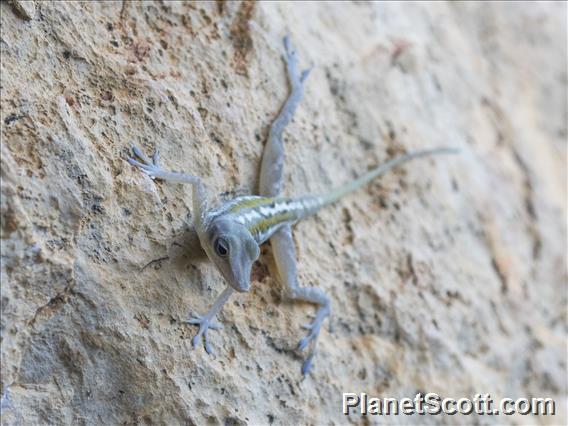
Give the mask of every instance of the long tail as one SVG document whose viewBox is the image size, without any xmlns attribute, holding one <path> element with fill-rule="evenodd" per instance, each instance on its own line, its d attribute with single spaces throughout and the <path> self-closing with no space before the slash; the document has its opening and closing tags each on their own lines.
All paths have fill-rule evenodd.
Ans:
<svg viewBox="0 0 568 426">
<path fill-rule="evenodd" d="M 453 148 L 442 147 L 440 148 L 419 151 L 403 155 L 392 159 L 374 169 L 357 179 L 347 184 L 320 196 L 319 200 L 321 204 L 318 207 L 318 209 L 324 206 L 332 203 L 365 185 L 375 178 L 383 174 L 393 168 L 401 164 L 417 158 L 425 157 L 442 154 L 457 154 L 460 150 Z"/>
</svg>

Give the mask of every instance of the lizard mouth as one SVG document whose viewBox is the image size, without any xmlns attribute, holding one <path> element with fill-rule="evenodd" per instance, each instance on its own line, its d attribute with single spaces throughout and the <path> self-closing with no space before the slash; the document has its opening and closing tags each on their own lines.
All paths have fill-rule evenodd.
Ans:
<svg viewBox="0 0 568 426">
<path fill-rule="evenodd" d="M 246 292 L 250 289 L 251 285 L 249 281 L 247 280 L 243 280 L 243 282 L 237 284 L 234 288 L 237 292 Z"/>
</svg>

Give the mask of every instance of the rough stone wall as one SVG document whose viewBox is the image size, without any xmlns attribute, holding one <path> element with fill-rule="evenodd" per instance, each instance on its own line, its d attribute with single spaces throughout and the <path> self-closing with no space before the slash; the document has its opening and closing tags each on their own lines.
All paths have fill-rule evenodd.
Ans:
<svg viewBox="0 0 568 426">
<path fill-rule="evenodd" d="M 1 2 L 2 344 L 2 423 L 7 424 L 309 424 L 454 422 L 566 424 L 567 275 L 566 268 L 566 140 L 567 134 L 566 3 L 322 3 L 42 2 Z M 397 170 L 295 227 L 300 281 L 320 286 L 333 298 L 332 331 L 323 330 L 312 376 L 300 377 L 301 353 L 295 349 L 312 306 L 287 302 L 276 279 L 269 246 L 263 248 L 250 293 L 235 295 L 219 316 L 226 329 L 210 334 L 216 356 L 190 348 L 195 329 L 181 322 L 192 312 L 203 313 L 225 285 L 216 270 L 187 247 L 192 198 L 188 187 L 154 182 L 124 162 L 131 142 L 150 152 L 159 146 L 165 167 L 202 175 L 212 195 L 254 192 L 267 128 L 288 94 L 280 39 L 289 30 L 303 66 L 314 66 L 301 106 L 286 133 L 286 194 L 321 191 L 345 182 L 400 152 L 442 145 L 459 146 L 462 155 L 419 161 Z M 342 392 L 365 392 L 373 396 L 412 397 L 418 392 L 438 392 L 443 398 L 489 393 L 494 397 L 554 397 L 559 404 L 556 417 L 491 417 L 347 418 L 340 413 Z"/>
</svg>

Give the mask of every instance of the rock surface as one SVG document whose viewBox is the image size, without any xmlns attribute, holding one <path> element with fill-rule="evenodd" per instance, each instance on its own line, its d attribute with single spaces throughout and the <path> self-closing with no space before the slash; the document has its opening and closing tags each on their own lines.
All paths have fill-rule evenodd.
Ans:
<svg viewBox="0 0 568 426">
<path fill-rule="evenodd" d="M 27 21 L 13 4 L 1 3 L 2 106 L 2 420 L 4 424 L 309 424 L 454 422 L 566 424 L 567 275 L 566 268 L 566 140 L 567 134 L 566 3 L 315 3 L 127 2 L 36 2 Z M 150 152 L 159 146 L 164 166 L 204 176 L 211 194 L 254 192 L 267 128 L 288 94 L 280 39 L 289 30 L 303 66 L 314 66 L 301 107 L 286 133 L 286 194 L 300 194 L 335 187 L 400 152 L 442 145 L 459 146 L 462 155 L 417 162 L 397 170 L 294 228 L 301 282 L 322 286 L 333 298 L 332 332 L 323 331 L 312 376 L 300 377 L 301 353 L 295 348 L 313 306 L 287 302 L 276 279 L 269 246 L 263 247 L 250 293 L 236 295 L 219 316 L 226 329 L 210 334 L 216 356 L 190 348 L 195 329 L 181 322 L 192 312 L 204 312 L 225 285 L 217 271 L 186 248 L 192 198 L 188 187 L 154 182 L 124 162 L 131 142 Z M 341 412 L 342 392 L 365 392 L 372 396 L 412 398 L 418 391 L 458 398 L 488 392 L 493 398 L 552 397 L 558 402 L 556 417 L 345 417 Z"/>
</svg>

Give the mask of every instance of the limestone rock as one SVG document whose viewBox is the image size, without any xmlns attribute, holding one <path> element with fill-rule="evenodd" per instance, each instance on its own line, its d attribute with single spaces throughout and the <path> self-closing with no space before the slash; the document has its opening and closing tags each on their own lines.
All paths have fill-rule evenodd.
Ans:
<svg viewBox="0 0 568 426">
<path fill-rule="evenodd" d="M 566 268 L 566 88 L 566 3 L 422 3 L 126 2 L 36 2 L 28 21 L 1 2 L 2 108 L 1 214 L 2 218 L 2 424 L 311 424 L 453 422 L 566 424 L 567 273 Z M 288 93 L 280 39 L 289 31 L 303 67 L 313 67 L 300 108 L 286 132 L 286 195 L 322 191 L 341 184 L 400 152 L 451 144 L 461 149 L 460 156 L 418 161 L 397 170 L 295 227 L 300 281 L 325 288 L 333 300 L 332 331 L 323 330 L 312 376 L 300 377 L 301 353 L 295 348 L 313 306 L 285 301 L 267 244 L 253 273 L 253 290 L 235 296 L 219 316 L 226 329 L 210 334 L 215 356 L 190 348 L 195 329 L 183 323 L 190 313 L 203 313 L 224 286 L 221 276 L 190 247 L 191 195 L 187 187 L 152 181 L 125 162 L 131 142 L 150 152 L 158 146 L 165 167 L 203 176 L 212 195 L 253 193 L 268 127 Z M 552 397 L 557 401 L 557 416 L 389 417 L 343 416 L 341 404 L 343 391 L 383 397 L 413 397 L 420 392 L 458 398 L 485 392 L 497 398 Z"/>
</svg>

